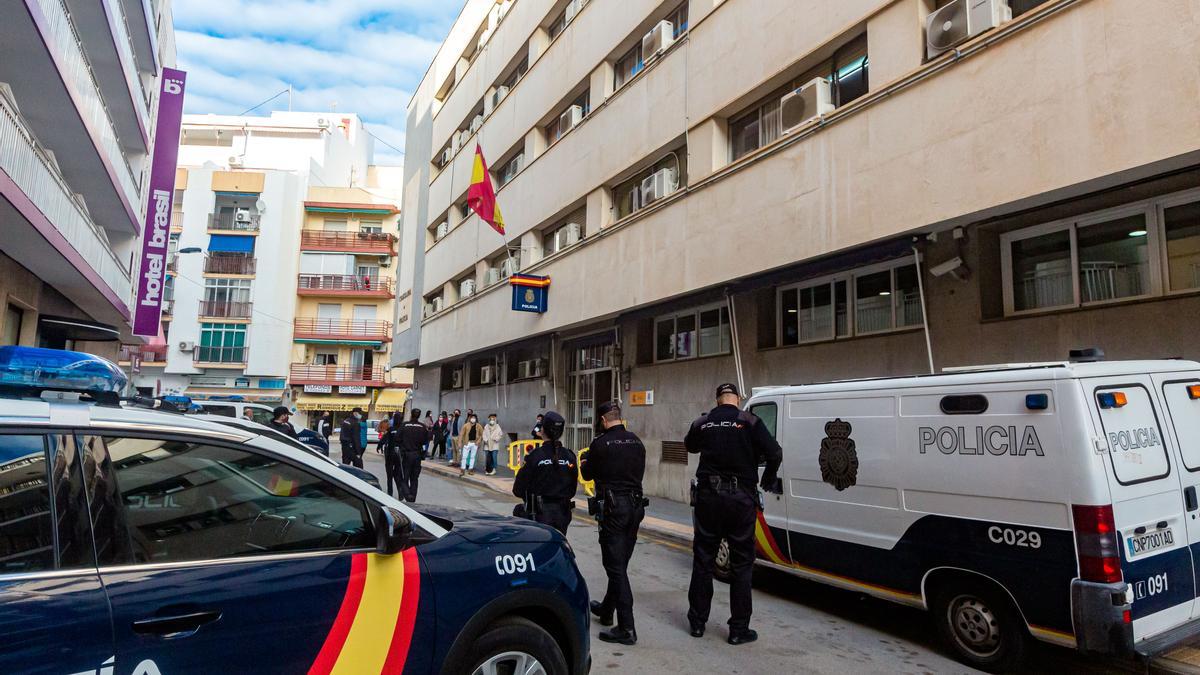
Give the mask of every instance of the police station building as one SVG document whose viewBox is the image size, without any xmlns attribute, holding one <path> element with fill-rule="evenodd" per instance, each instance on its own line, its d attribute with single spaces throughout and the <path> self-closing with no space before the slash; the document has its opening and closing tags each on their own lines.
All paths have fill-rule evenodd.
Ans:
<svg viewBox="0 0 1200 675">
<path fill-rule="evenodd" d="M 1065 360 L 1071 348 L 1099 347 L 1112 359 L 1200 356 L 1200 115 L 1194 103 L 1200 95 L 1200 20 L 1187 1 L 1043 0 L 934 0 L 672 0 L 469 0 L 409 105 L 394 363 L 415 366 L 417 407 L 498 412 L 504 428 L 526 437 L 536 412 L 555 408 L 569 420 L 568 443 L 581 448 L 591 439 L 594 408 L 609 398 L 623 401 L 630 428 L 647 441 L 647 492 L 683 500 L 693 470 L 681 442 L 692 418 L 711 407 L 714 385 L 729 380 L 744 387 L 920 373 L 973 364 Z M 477 144 L 488 161 L 508 231 L 503 238 L 465 207 Z"/>
</svg>

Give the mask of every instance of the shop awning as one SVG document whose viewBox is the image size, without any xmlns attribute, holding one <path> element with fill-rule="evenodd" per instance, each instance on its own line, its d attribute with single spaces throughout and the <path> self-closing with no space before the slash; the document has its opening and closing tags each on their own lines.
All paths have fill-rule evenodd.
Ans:
<svg viewBox="0 0 1200 675">
<path fill-rule="evenodd" d="M 301 393 L 295 400 L 296 409 L 302 411 L 323 411 L 346 412 L 351 411 L 357 407 L 367 410 L 371 401 L 369 396 L 311 395 Z"/>
<path fill-rule="evenodd" d="M 398 410 L 403 408 L 407 402 L 408 394 L 408 389 L 390 388 L 392 389 L 384 389 L 380 392 L 376 402 L 376 410 Z"/>
<path fill-rule="evenodd" d="M 228 253 L 253 253 L 254 249 L 254 242 L 255 238 L 250 236 L 226 235 L 215 235 L 210 235 L 210 239 L 208 250 L 211 253 L 217 252 Z"/>
</svg>

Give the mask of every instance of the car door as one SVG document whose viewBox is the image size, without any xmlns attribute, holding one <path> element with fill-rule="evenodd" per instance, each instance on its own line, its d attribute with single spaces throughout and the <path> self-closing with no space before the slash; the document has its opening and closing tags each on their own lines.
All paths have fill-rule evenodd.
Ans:
<svg viewBox="0 0 1200 675">
<path fill-rule="evenodd" d="M 1153 376 L 1153 380 L 1162 399 L 1165 410 L 1163 425 L 1170 441 L 1177 450 L 1181 469 L 1179 473 L 1183 489 L 1187 542 L 1194 554 L 1200 546 L 1200 447 L 1200 373 L 1193 372 L 1184 374 L 1174 373 Z M 1200 617 L 1200 597 L 1193 603 L 1192 618 Z M 1197 563 L 1193 554 L 1193 566 Z M 1195 594 L 1200 595 L 1200 587 Z"/>
<path fill-rule="evenodd" d="M 79 456 L 71 436 L 13 433 L 0 433 L 0 673 L 70 673 L 96 671 L 113 657 L 112 629 L 108 602 L 97 570 L 89 528 Z"/>
<path fill-rule="evenodd" d="M 407 654 L 412 625 L 404 626 L 405 616 L 414 617 L 419 563 L 414 549 L 390 556 L 376 554 L 370 502 L 318 471 L 257 448 L 192 439 L 116 434 L 85 438 L 89 450 L 111 461 L 111 479 L 122 504 L 125 539 L 101 572 L 111 598 L 117 659 L 121 662 L 153 662 L 162 673 L 214 672 L 329 672 L 336 667 L 358 672 L 379 672 L 384 664 Z"/>
</svg>

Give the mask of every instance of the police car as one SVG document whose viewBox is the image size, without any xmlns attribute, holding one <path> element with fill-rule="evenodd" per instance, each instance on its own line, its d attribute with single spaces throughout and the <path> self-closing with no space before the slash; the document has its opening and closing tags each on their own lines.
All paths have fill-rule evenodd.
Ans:
<svg viewBox="0 0 1200 675">
<path fill-rule="evenodd" d="M 80 353 L 0 346 L 0 506 L 0 671 L 148 675 L 197 672 L 364 673 L 586 673 L 589 667 L 588 592 L 565 539 L 547 527 L 508 518 L 419 513 L 311 453 L 248 430 L 176 414 L 121 406 L 115 394 L 125 387 L 125 376 L 108 361 Z"/>
<path fill-rule="evenodd" d="M 1200 631 L 1200 499 L 1200 364 L 1182 360 L 1095 362 L 1095 355 L 1080 354 L 1092 361 L 984 367 L 939 375 L 758 389 L 747 408 L 767 423 L 785 451 L 778 484 L 766 497 L 756 533 L 759 563 L 822 582 L 932 611 L 941 632 L 963 661 L 987 670 L 1016 668 L 1030 637 L 1094 653 L 1154 655 Z"/>
</svg>

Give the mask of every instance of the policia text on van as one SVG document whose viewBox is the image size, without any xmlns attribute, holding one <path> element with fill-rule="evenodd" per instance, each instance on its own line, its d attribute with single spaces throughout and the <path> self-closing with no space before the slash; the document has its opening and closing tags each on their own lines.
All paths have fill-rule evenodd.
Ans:
<svg viewBox="0 0 1200 675">
<path fill-rule="evenodd" d="M 1200 550 L 1200 363 L 1167 360 L 1042 364 L 966 369 L 942 375 L 757 389 L 747 409 L 769 424 L 785 452 L 777 494 L 769 494 L 756 528 L 757 561 L 812 579 L 931 610 L 945 638 L 966 663 L 992 671 L 1016 667 L 1030 637 L 1095 653 L 1154 654 L 1200 631 L 1200 590 L 1193 572 L 1193 558 Z"/>
</svg>

